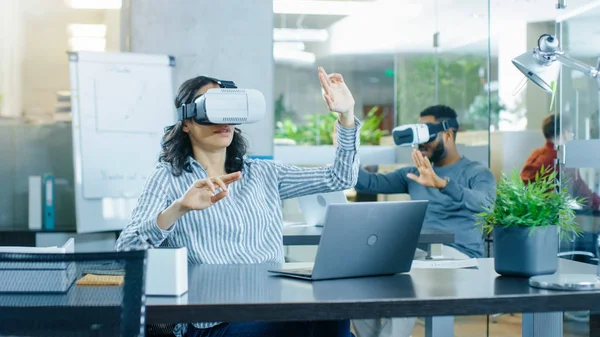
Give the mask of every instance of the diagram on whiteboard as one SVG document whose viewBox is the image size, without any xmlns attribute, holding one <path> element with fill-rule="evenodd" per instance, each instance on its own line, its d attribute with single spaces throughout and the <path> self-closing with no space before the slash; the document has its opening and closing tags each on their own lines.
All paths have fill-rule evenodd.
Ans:
<svg viewBox="0 0 600 337">
<path fill-rule="evenodd" d="M 97 131 L 102 132 L 152 133 L 157 133 L 156 123 L 153 119 L 154 115 L 147 113 L 162 108 L 166 116 L 171 106 L 165 106 L 165 102 L 161 95 L 155 95 L 156 89 L 156 82 L 148 79 L 132 77 L 129 73 L 109 72 L 94 80 L 95 115 Z"/>
</svg>

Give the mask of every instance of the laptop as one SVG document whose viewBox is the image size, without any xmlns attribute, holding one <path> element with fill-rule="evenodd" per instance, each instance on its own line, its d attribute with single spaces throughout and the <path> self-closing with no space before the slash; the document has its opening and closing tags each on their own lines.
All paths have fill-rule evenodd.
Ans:
<svg viewBox="0 0 600 337">
<path fill-rule="evenodd" d="M 344 204 L 348 202 L 346 197 L 344 191 L 335 191 L 337 192 L 321 193 L 309 195 L 298 198 L 298 200 L 302 214 L 304 217 L 306 225 L 322 227 L 325 220 L 325 216 L 328 205 L 340 203 Z"/>
<path fill-rule="evenodd" d="M 320 280 L 398 274 L 410 271 L 429 201 L 415 201 L 365 202 L 356 203 L 332 204 L 327 206 L 325 221 L 315 261 L 312 267 L 304 268 L 292 268 L 284 264 L 280 267 L 269 269 L 272 274 L 316 281 Z"/>
</svg>

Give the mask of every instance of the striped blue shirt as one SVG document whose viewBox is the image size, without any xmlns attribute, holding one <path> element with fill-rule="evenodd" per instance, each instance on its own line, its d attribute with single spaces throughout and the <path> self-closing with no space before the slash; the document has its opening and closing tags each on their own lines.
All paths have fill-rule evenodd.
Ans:
<svg viewBox="0 0 600 337">
<path fill-rule="evenodd" d="M 148 179 L 133 211 L 130 221 L 117 240 L 116 249 L 121 250 L 147 246 L 188 247 L 188 263 L 197 264 L 280 263 L 285 260 L 282 237 L 283 221 L 281 201 L 306 195 L 344 190 L 354 187 L 357 181 L 359 164 L 358 154 L 360 122 L 356 119 L 354 128 L 346 128 L 337 123 L 337 146 L 333 165 L 311 168 L 306 168 L 264 160 L 245 159 L 242 171 L 242 178 L 228 186 L 228 196 L 206 209 L 188 212 L 166 231 L 159 228 L 157 222 L 158 215 L 175 200 L 181 197 L 196 180 L 208 178 L 207 173 L 198 162 L 190 158 L 192 172 L 185 172 L 177 177 L 172 175 L 170 164 L 160 163 Z M 185 327 L 182 323 L 176 330 L 177 335 L 184 333 Z M 193 324 L 200 328 L 211 326 L 215 323 Z"/>
</svg>

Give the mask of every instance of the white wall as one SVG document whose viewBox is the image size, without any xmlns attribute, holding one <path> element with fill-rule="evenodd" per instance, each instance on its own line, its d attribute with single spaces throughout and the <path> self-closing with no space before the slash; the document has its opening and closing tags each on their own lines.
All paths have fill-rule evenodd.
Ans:
<svg viewBox="0 0 600 337">
<path fill-rule="evenodd" d="M 227 1 L 201 0 L 131 0 L 131 29 L 122 33 L 130 37 L 131 52 L 167 54 L 174 56 L 176 60 L 175 88 L 189 78 L 200 75 L 206 75 L 235 81 L 238 87 L 254 88 L 260 90 L 265 96 L 267 107 L 265 119 L 261 122 L 241 127 L 250 142 L 250 155 L 272 155 L 274 122 L 273 117 L 273 45 L 272 38 L 273 24 L 272 1 L 231 0 Z"/>
</svg>

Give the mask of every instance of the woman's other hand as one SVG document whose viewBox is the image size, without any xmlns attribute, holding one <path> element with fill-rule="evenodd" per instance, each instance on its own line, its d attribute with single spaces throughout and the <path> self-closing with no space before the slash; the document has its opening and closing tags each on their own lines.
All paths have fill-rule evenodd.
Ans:
<svg viewBox="0 0 600 337">
<path fill-rule="evenodd" d="M 226 197 L 227 193 L 227 185 L 228 185 L 242 178 L 240 172 L 236 172 L 217 177 L 199 180 L 189 187 L 184 196 L 180 198 L 179 202 L 180 206 L 184 211 L 201 210 L 208 208 L 220 200 Z"/>
</svg>

